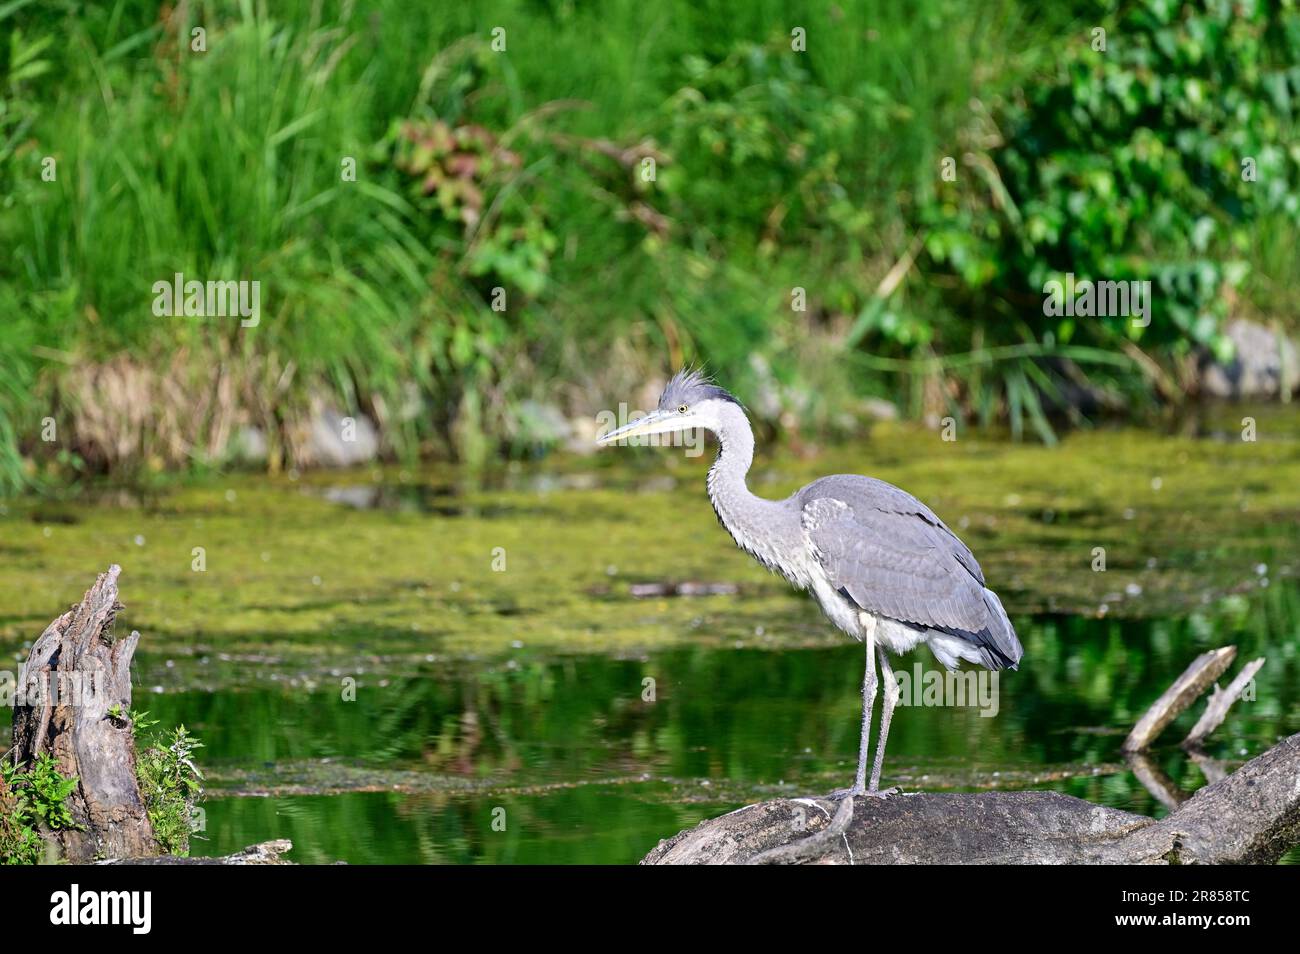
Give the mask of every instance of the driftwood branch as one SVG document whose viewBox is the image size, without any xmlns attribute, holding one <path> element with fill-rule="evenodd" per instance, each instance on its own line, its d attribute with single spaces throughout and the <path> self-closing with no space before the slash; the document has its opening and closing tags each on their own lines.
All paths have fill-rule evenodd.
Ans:
<svg viewBox="0 0 1300 954">
<path fill-rule="evenodd" d="M 1265 658 L 1259 658 L 1245 665 L 1226 690 L 1215 686 L 1215 690 L 1208 703 L 1206 710 L 1181 745 L 1185 749 L 1197 748 L 1210 734 L 1222 724 L 1231 706 L 1239 699 L 1258 671 L 1265 663 Z"/>
<path fill-rule="evenodd" d="M 926 793 L 840 802 L 814 800 L 821 810 L 808 812 L 808 800 L 779 799 L 755 805 L 703 823 L 661 843 L 644 858 L 642 864 L 807 863 L 980 864 L 1192 864 L 1271 863 L 1300 841 L 1300 737 L 1297 733 L 1219 782 L 1202 789 L 1160 821 L 1051 792 Z M 783 850 L 802 841 L 807 846 Z"/>
<path fill-rule="evenodd" d="M 1236 647 L 1229 646 L 1204 653 L 1197 657 L 1136 724 L 1121 748 L 1127 753 L 1142 751 L 1148 747 L 1166 726 L 1185 710 L 1211 686 L 1230 666 L 1236 654 Z"/>
<path fill-rule="evenodd" d="M 118 600 L 119 567 L 113 564 L 91 587 L 80 604 L 51 623 L 32 647 L 20 680 L 25 696 L 15 708 L 13 722 L 15 764 L 29 766 L 39 755 L 50 754 L 64 777 L 79 780 L 66 803 L 76 827 L 45 833 L 47 844 L 54 844 L 69 862 L 85 862 L 105 856 L 139 856 L 156 854 L 158 850 L 137 781 L 135 750 L 128 715 L 131 708 L 130 665 L 140 634 L 119 638 L 113 634 L 114 619 L 123 606 Z"/>
</svg>

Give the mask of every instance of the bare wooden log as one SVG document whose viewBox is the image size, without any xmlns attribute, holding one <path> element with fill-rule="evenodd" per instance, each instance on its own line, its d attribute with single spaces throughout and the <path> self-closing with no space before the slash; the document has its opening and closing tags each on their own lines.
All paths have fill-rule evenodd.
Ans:
<svg viewBox="0 0 1300 954">
<path fill-rule="evenodd" d="M 705 823 L 662 843 L 642 861 L 646 864 L 738 863 L 774 864 L 821 863 L 1272 863 L 1300 839 L 1300 735 L 1290 737 L 1227 777 L 1217 763 L 1199 761 L 1211 783 L 1189 798 L 1142 752 L 1166 726 L 1218 680 L 1235 658 L 1235 647 L 1225 647 L 1200 655 L 1137 723 L 1124 745 L 1130 769 L 1172 814 L 1159 821 L 1048 792 L 998 792 L 973 794 L 922 794 L 839 803 L 821 799 L 778 800 L 748 807 Z M 1226 690 L 1218 688 L 1188 740 L 1199 743 L 1223 722 L 1226 713 L 1264 663 L 1262 659 L 1248 664 Z"/>
<path fill-rule="evenodd" d="M 1148 824 L 1151 819 L 1090 804 L 1068 796 L 1047 792 L 987 792 L 970 794 L 924 793 L 893 796 L 884 800 L 859 798 L 842 838 L 819 839 L 820 852 L 813 856 L 803 852 L 784 857 L 777 848 L 816 837 L 829 825 L 833 802 L 821 801 L 828 814 L 808 812 L 799 800 L 777 799 L 708 821 L 663 843 L 648 854 L 642 864 L 734 864 L 758 861 L 841 864 L 1078 863 L 1088 860 L 1091 846 Z"/>
<path fill-rule="evenodd" d="M 1216 729 L 1222 724 L 1230 708 L 1239 698 L 1266 660 L 1261 657 L 1245 665 L 1226 689 L 1221 689 L 1217 684 L 1204 712 L 1191 731 L 1181 744 L 1184 749 L 1197 748 Z"/>
<path fill-rule="evenodd" d="M 924 793 L 879 799 L 858 798 L 850 820 L 838 837 L 824 837 L 842 806 L 825 799 L 813 800 L 822 810 L 809 812 L 807 799 L 779 799 L 754 805 L 708 821 L 661 843 L 644 858 L 642 864 L 718 864 L 755 862 L 935 864 L 1192 864 L 1272 863 L 1300 841 L 1300 736 L 1289 737 L 1221 781 L 1200 790 L 1164 819 L 1156 820 L 1051 792 Z M 811 849 L 777 850 L 813 837 Z"/>
<path fill-rule="evenodd" d="M 14 758 L 17 764 L 28 765 L 44 752 L 53 756 L 62 775 L 79 780 L 67 802 L 77 828 L 48 833 L 47 842 L 55 842 L 68 862 L 82 863 L 107 856 L 143 856 L 159 853 L 137 782 L 134 744 L 128 716 L 131 709 L 130 665 L 140 634 L 117 639 L 112 632 L 116 615 L 123 607 L 117 598 L 120 567 L 114 565 L 100 575 L 80 604 L 54 621 L 32 647 L 21 681 L 28 695 L 14 710 Z"/>
<path fill-rule="evenodd" d="M 1164 728 L 1206 691 L 1230 666 L 1236 654 L 1236 647 L 1230 646 L 1200 654 L 1147 711 L 1133 728 L 1122 747 L 1125 753 L 1145 750 Z"/>
<path fill-rule="evenodd" d="M 1052 792 L 999 792 L 896 795 L 887 799 L 858 798 L 850 822 L 837 837 L 824 837 L 840 807 L 827 799 L 813 799 L 823 810 L 807 811 L 808 799 L 776 799 L 711 819 L 660 843 L 641 864 L 737 864 L 749 862 L 850 864 L 1271 864 L 1300 842 L 1300 734 L 1294 734 L 1217 784 L 1206 786 L 1160 821 Z M 811 838 L 814 844 L 785 852 L 778 849 Z"/>
<path fill-rule="evenodd" d="M 1226 778 L 1199 790 L 1176 812 L 1134 834 L 1124 847 L 1128 852 L 1184 864 L 1274 863 L 1300 840 L 1300 733 L 1285 739 Z"/>
</svg>

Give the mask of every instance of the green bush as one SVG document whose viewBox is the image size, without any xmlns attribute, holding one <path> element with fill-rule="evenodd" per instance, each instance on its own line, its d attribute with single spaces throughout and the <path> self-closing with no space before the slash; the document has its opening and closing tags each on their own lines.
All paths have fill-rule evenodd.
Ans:
<svg viewBox="0 0 1300 954">
<path fill-rule="evenodd" d="M 1218 0 L 1144 0 L 1097 24 L 1105 33 L 1083 28 L 1050 52 L 1045 74 L 1009 93 L 990 117 L 972 126 L 963 146 L 973 155 L 918 213 L 930 258 L 961 281 L 947 299 L 958 314 L 982 326 L 989 344 L 1011 343 L 1119 345 L 1125 339 L 1168 359 L 1178 359 L 1198 344 L 1226 352 L 1221 332 L 1231 290 L 1245 279 L 1262 221 L 1284 216 L 1293 226 L 1300 222 L 1300 144 L 1293 139 L 1300 92 L 1300 15 L 1293 0 L 1239 4 Z M 1120 317 L 1076 318 L 1043 314 L 1043 287 L 1070 272 L 1079 279 L 1152 282 L 1153 298 L 1149 326 Z"/>
<path fill-rule="evenodd" d="M 673 213 L 694 230 L 706 231 L 733 249 L 756 246 L 769 253 L 792 240 L 808 241 L 829 232 L 831 240 L 852 242 L 860 252 L 871 221 L 870 211 L 852 200 L 843 181 L 853 173 L 844 160 L 851 152 L 859 126 L 872 118 L 881 129 L 880 116 L 859 114 L 862 104 L 835 95 L 817 83 L 785 40 L 764 46 L 746 42 L 720 62 L 712 63 L 698 55 L 685 58 L 685 83 L 665 104 L 667 150 L 674 160 L 661 176 L 661 190 L 673 199 Z M 734 183 L 737 188 L 719 188 L 720 183 Z"/>
</svg>

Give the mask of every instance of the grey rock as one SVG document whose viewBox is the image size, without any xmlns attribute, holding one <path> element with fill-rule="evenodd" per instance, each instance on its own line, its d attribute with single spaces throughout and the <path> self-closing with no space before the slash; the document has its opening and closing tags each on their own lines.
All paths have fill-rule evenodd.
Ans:
<svg viewBox="0 0 1300 954">
<path fill-rule="evenodd" d="M 893 402 L 880 398 L 867 398 L 863 403 L 863 411 L 868 418 L 879 421 L 896 421 L 899 416 L 898 408 Z"/>
<path fill-rule="evenodd" d="M 268 453 L 268 445 L 265 435 L 261 429 L 253 426 L 244 426 L 237 431 L 227 447 L 227 456 L 234 461 L 246 464 L 261 465 L 266 462 Z"/>
<path fill-rule="evenodd" d="M 1300 360 L 1294 343 L 1263 325 L 1244 319 L 1233 319 L 1224 330 L 1234 349 L 1233 359 L 1223 364 L 1208 353 L 1203 354 L 1200 363 L 1202 391 L 1208 395 L 1223 398 L 1276 398 L 1285 390 L 1289 393 L 1300 383 Z"/>
<path fill-rule="evenodd" d="M 373 423 L 365 414 L 345 415 L 332 408 L 325 408 L 316 413 L 312 419 L 305 449 L 305 457 L 313 463 L 324 466 L 339 467 L 353 466 L 374 461 L 379 454 L 379 435 Z"/>
</svg>

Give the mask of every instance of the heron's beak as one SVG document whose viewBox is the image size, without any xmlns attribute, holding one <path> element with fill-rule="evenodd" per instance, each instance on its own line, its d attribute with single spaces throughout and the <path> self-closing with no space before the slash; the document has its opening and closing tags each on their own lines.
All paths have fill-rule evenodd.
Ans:
<svg viewBox="0 0 1300 954">
<path fill-rule="evenodd" d="M 616 429 L 598 438 L 597 445 L 607 446 L 621 440 L 657 434 L 687 430 L 698 425 L 690 414 L 683 414 L 673 411 L 656 410 L 622 427 Z"/>
</svg>

